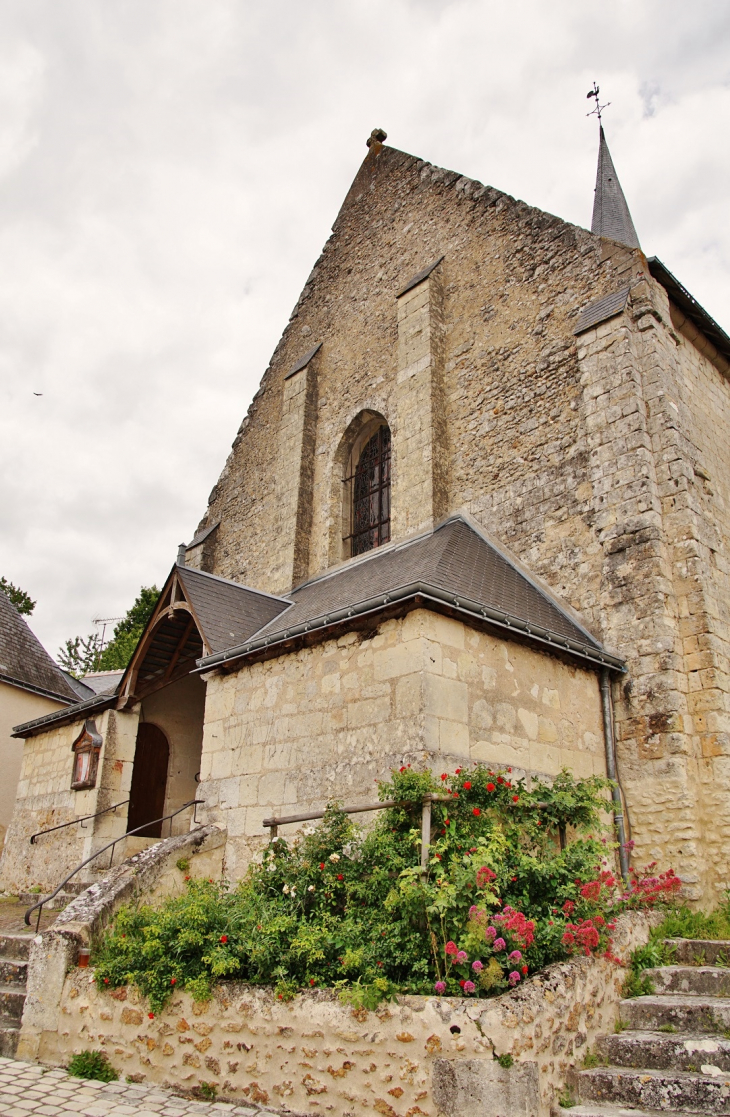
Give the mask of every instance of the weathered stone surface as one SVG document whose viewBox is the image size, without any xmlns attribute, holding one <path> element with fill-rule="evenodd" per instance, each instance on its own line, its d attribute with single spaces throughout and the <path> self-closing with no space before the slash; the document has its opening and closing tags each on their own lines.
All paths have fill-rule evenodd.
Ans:
<svg viewBox="0 0 730 1117">
<path fill-rule="evenodd" d="M 645 974 L 652 982 L 657 993 L 682 993 L 730 998 L 730 969 L 710 966 L 683 966 L 677 965 L 645 970 Z"/>
<path fill-rule="evenodd" d="M 612 1065 L 639 1068 L 697 1071 L 702 1064 L 713 1064 L 730 1074 L 730 1041 L 721 1034 L 710 1036 L 695 1036 L 684 1034 L 671 1034 L 627 1030 L 621 1033 L 600 1037 L 595 1046 L 596 1054 Z"/>
<path fill-rule="evenodd" d="M 730 1028 L 730 999 L 682 994 L 644 996 L 621 1001 L 620 1018 L 630 1028 L 645 1030 L 654 1030 L 671 1025 L 681 1032 L 716 1033 Z"/>
<path fill-rule="evenodd" d="M 666 940 L 668 946 L 673 949 L 677 962 L 689 965 L 705 964 L 709 966 L 718 965 L 730 965 L 730 941 L 724 940 L 683 940 Z"/>
<path fill-rule="evenodd" d="M 666 1111 L 725 1114 L 730 1113 L 730 1077 L 724 1075 L 714 1076 L 676 1071 L 634 1070 L 623 1068 L 606 1067 L 592 1069 L 581 1074 L 581 1095 L 584 1100 Z"/>
<path fill-rule="evenodd" d="M 491 1062 L 484 1059 L 458 1061 L 438 1058 L 434 1064 L 432 1075 L 434 1104 L 444 1117 L 536 1117 L 540 1112 L 539 1080 L 537 1062 L 525 1061 L 505 1069 L 495 1060 Z"/>
</svg>

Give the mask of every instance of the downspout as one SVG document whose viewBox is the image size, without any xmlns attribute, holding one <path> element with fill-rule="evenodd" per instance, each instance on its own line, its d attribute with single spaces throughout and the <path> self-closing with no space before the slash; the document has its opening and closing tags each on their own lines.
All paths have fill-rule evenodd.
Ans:
<svg viewBox="0 0 730 1117">
<path fill-rule="evenodd" d="M 614 819 L 619 845 L 619 859 L 621 874 L 624 882 L 628 882 L 629 872 L 629 860 L 625 832 L 623 806 L 617 774 L 614 732 L 614 724 L 609 670 L 604 667 L 601 672 L 600 683 L 607 775 L 613 781 L 612 794 Z"/>
</svg>

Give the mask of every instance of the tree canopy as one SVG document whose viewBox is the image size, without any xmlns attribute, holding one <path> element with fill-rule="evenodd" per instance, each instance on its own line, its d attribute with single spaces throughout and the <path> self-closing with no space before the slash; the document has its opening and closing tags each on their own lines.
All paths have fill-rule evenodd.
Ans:
<svg viewBox="0 0 730 1117">
<path fill-rule="evenodd" d="M 95 633 L 85 637 L 78 636 L 68 639 L 58 653 L 59 663 L 77 678 L 94 671 L 123 670 L 129 662 L 146 624 L 153 611 L 159 596 L 159 589 L 154 585 L 150 587 L 142 586 L 133 604 L 122 619 L 115 626 L 112 639 L 103 648 L 99 635 Z"/>
<path fill-rule="evenodd" d="M 4 593 L 9 599 L 16 609 L 18 613 L 31 616 L 36 604 L 27 593 L 9 581 L 4 576 L 0 576 L 0 591 Z"/>
</svg>

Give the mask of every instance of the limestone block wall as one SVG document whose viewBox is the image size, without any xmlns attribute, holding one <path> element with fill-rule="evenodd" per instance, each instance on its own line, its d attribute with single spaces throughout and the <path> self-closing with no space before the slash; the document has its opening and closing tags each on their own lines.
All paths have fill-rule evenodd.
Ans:
<svg viewBox="0 0 730 1117">
<path fill-rule="evenodd" d="M 375 781 L 388 778 L 391 768 L 405 764 L 442 770 L 477 761 L 512 768 L 515 774 L 556 775 L 564 765 L 580 776 L 606 773 L 597 675 L 519 644 L 508 642 L 422 608 L 382 623 L 376 633 L 352 633 L 288 655 L 243 667 L 233 674 L 208 676 L 200 795 L 207 803 L 200 816 L 228 830 L 226 870 L 232 879 L 241 875 L 253 852 L 269 833 L 261 826 L 264 817 L 321 809 L 328 801 L 338 800 L 348 805 L 377 800 Z"/>
<path fill-rule="evenodd" d="M 39 1058 L 64 1065 L 77 1050 L 103 1050 L 120 1073 L 135 1080 L 191 1088 L 203 1082 L 214 1084 L 224 1096 L 301 1113 L 325 1111 L 339 1117 L 374 1111 L 386 1117 L 480 1117 L 508 1112 L 546 1117 L 572 1066 L 581 1060 L 598 1035 L 613 1031 L 625 973 L 604 959 L 581 959 L 549 967 L 518 989 L 491 1000 L 403 996 L 373 1012 L 347 1007 L 329 990 L 307 992 L 284 1004 L 269 990 L 233 983 L 221 984 L 208 1004 L 194 1004 L 186 994 L 178 995 L 161 1014 L 152 1018 L 137 992 L 130 987 L 103 994 L 89 980 L 90 970 L 72 970 L 64 984 L 58 1030 L 46 1037 Z M 649 918 L 637 914 L 621 917 L 614 937 L 616 949 L 624 957 L 648 938 Z M 502 1069 L 495 1056 L 512 1054 L 514 1066 Z"/>
<path fill-rule="evenodd" d="M 49 730 L 25 741 L 16 801 L 0 866 L 0 885 L 11 892 L 39 886 L 43 892 L 52 891 L 64 876 L 96 849 L 126 830 L 126 807 L 88 824 L 70 826 L 38 839 L 33 846 L 29 841 L 31 834 L 96 812 L 128 798 L 137 727 L 138 711 L 124 713 L 108 710 L 98 715 L 94 720 L 103 739 L 96 788 L 80 791 L 71 791 L 72 745 L 82 730 L 83 720 Z"/>
</svg>

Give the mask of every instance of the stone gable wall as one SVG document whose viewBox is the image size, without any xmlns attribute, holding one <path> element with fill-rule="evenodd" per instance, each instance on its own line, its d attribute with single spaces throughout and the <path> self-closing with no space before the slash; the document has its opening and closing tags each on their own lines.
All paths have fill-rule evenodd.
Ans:
<svg viewBox="0 0 730 1117">
<path fill-rule="evenodd" d="M 597 675 L 516 643 L 470 629 L 462 623 L 421 609 L 381 624 L 376 634 L 352 633 L 291 654 L 244 667 L 232 674 L 209 676 L 200 793 L 207 803 L 200 816 L 228 830 L 226 871 L 233 880 L 242 874 L 253 850 L 266 840 L 263 818 L 320 809 L 330 799 L 348 805 L 377 801 L 376 781 L 387 778 L 392 768 L 407 764 L 444 770 L 480 760 L 496 767 L 512 766 L 515 776 L 526 774 L 556 775 L 564 765 L 580 776 L 606 773 Z"/>
</svg>

